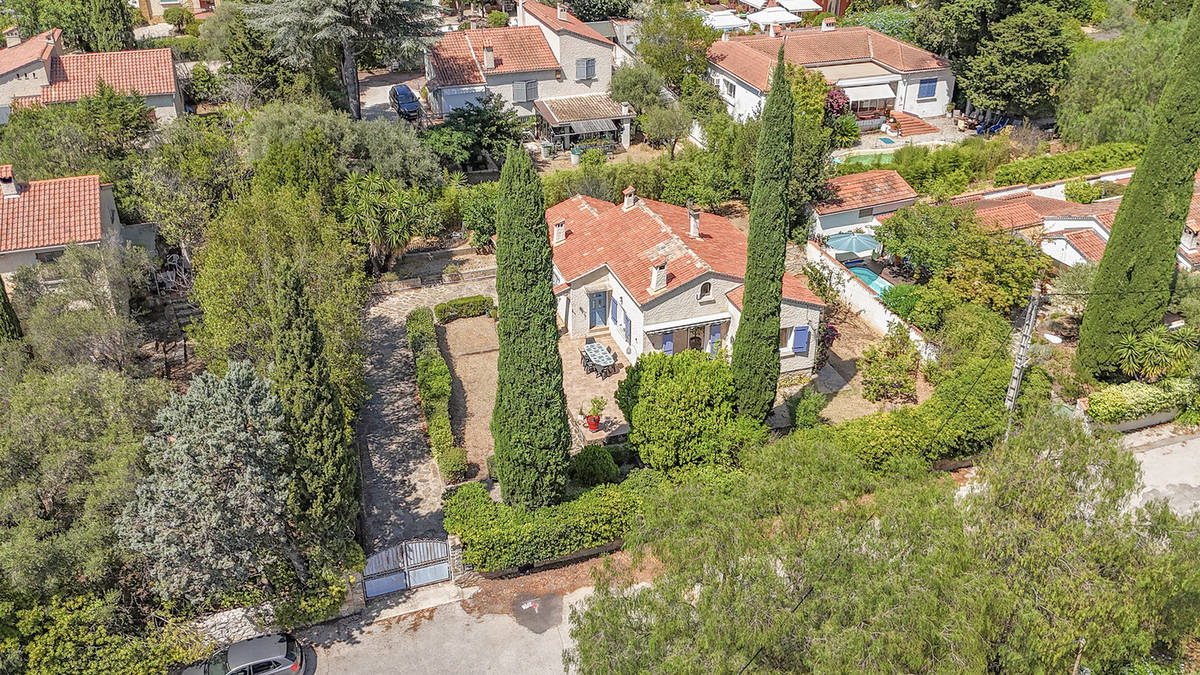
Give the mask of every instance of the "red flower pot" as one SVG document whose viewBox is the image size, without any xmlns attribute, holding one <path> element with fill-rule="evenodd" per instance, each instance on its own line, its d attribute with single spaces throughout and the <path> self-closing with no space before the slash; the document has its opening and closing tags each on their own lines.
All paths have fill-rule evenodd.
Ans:
<svg viewBox="0 0 1200 675">
<path fill-rule="evenodd" d="M 595 416 L 589 415 L 585 417 L 589 431 L 595 432 L 599 430 L 600 420 L 600 416 Z"/>
</svg>

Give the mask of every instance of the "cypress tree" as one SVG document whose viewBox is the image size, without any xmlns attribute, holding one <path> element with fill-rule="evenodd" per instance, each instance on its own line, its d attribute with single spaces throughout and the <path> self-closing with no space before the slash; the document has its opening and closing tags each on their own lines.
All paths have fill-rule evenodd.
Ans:
<svg viewBox="0 0 1200 675">
<path fill-rule="evenodd" d="M 91 0 L 91 15 L 90 20 L 93 37 L 92 38 L 95 51 L 107 52 L 134 49 L 133 29 L 129 6 L 124 0 Z"/>
<path fill-rule="evenodd" d="M 293 477 L 288 496 L 288 515 L 306 533 L 322 539 L 346 540 L 353 537 L 359 506 L 357 493 L 358 477 L 357 455 L 353 447 L 346 411 L 340 400 L 338 388 L 331 380 L 329 366 L 323 355 L 324 341 L 301 275 L 289 266 L 277 275 L 272 308 L 274 363 L 270 376 L 281 404 L 290 447 L 289 468 Z"/>
<path fill-rule="evenodd" d="M 788 194 L 793 152 L 793 95 L 787 78 L 781 47 L 763 113 L 755 165 L 755 180 L 750 202 L 747 260 L 742 314 L 733 346 L 732 365 L 739 414 L 758 420 L 765 419 L 773 405 L 780 371 L 779 340 L 782 281 L 790 219 Z"/>
<path fill-rule="evenodd" d="M 1152 132 L 1146 151 L 1136 170 L 1117 213 L 1110 238 L 1092 288 L 1100 293 L 1088 297 L 1077 354 L 1078 365 L 1099 376 L 1116 374 L 1115 344 L 1126 334 L 1140 333 L 1161 322 L 1168 303 L 1175 264 L 1175 255 L 1194 191 L 1194 177 L 1200 165 L 1200 50 L 1193 45 L 1200 44 L 1200 0 L 1194 6 L 1160 100 L 1153 113 Z"/>
<path fill-rule="evenodd" d="M 491 426 L 495 450 L 494 466 L 501 484 L 503 498 L 508 505 L 534 508 L 554 503 L 561 497 L 567 477 L 570 437 L 563 384 L 552 282 L 551 248 L 544 213 L 542 185 L 528 154 L 520 146 L 511 146 L 500 176 L 497 210 L 496 285 L 498 300 L 498 379 L 496 401 Z"/>
<path fill-rule="evenodd" d="M 23 334 L 18 318 L 13 308 L 6 288 L 2 277 L 0 277 L 0 342 L 21 339 Z"/>
</svg>

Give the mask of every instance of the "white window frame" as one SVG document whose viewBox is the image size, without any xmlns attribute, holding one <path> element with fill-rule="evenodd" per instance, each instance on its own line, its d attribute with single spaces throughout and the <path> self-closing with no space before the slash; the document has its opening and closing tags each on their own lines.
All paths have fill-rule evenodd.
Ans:
<svg viewBox="0 0 1200 675">
<path fill-rule="evenodd" d="M 580 81 L 596 79 L 596 59 L 592 57 L 576 59 L 576 80 Z"/>
<path fill-rule="evenodd" d="M 936 99 L 937 95 L 937 90 L 938 78 L 923 78 L 918 81 L 918 87 L 917 100 L 929 100 Z M 921 95 L 921 90 L 924 84 L 932 81 L 933 85 L 933 93 L 928 95 Z"/>
<path fill-rule="evenodd" d="M 712 283 L 708 281 L 704 281 L 699 287 L 697 294 L 697 299 L 701 302 L 709 302 L 713 300 Z M 705 294 L 705 288 L 707 285 L 708 292 Z"/>
</svg>

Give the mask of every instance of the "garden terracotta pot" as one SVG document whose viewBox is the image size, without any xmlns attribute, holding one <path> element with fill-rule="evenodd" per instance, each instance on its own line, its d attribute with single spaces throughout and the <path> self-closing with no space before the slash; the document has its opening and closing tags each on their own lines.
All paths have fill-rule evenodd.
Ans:
<svg viewBox="0 0 1200 675">
<path fill-rule="evenodd" d="M 590 431 L 595 432 L 599 430 L 600 418 L 599 416 L 592 416 L 590 415 L 586 417 L 587 426 Z"/>
</svg>

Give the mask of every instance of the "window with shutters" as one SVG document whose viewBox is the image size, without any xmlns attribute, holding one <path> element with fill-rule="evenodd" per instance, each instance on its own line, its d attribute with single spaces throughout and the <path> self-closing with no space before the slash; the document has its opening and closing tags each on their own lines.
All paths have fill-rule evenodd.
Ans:
<svg viewBox="0 0 1200 675">
<path fill-rule="evenodd" d="M 726 96 L 731 97 L 735 96 L 736 86 L 734 82 L 730 80 L 724 80 L 723 83 L 725 91 Z"/>
<path fill-rule="evenodd" d="M 576 80 L 592 79 L 595 77 L 596 59 L 594 58 L 576 59 Z"/>
<path fill-rule="evenodd" d="M 538 83 L 535 79 L 530 81 L 519 81 L 513 83 L 513 100 L 515 103 L 524 102 L 531 102 L 536 100 L 538 96 Z"/>
<path fill-rule="evenodd" d="M 934 98 L 936 96 L 937 78 L 927 78 L 919 81 L 918 99 Z"/>
</svg>

